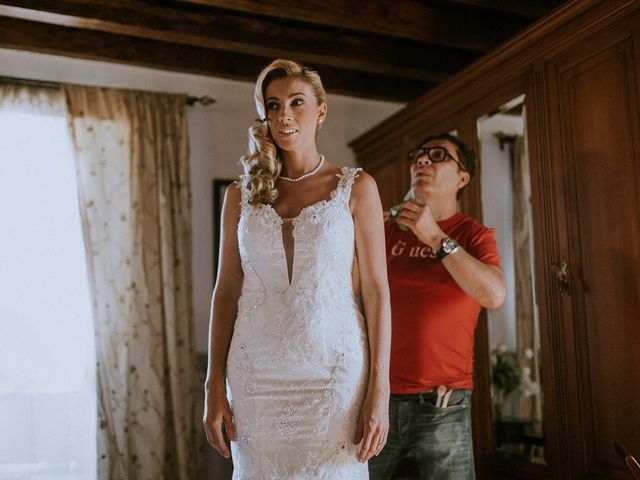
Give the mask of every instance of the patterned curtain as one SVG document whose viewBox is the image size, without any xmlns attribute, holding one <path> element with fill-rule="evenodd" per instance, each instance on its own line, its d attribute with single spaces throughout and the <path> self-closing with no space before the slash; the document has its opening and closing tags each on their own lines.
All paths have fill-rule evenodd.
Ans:
<svg viewBox="0 0 640 480">
<path fill-rule="evenodd" d="M 196 425 L 195 403 L 200 390 L 195 383 L 192 338 L 191 210 L 187 126 L 183 96 L 65 85 L 70 128 L 74 142 L 81 214 L 95 319 L 98 409 L 98 473 L 101 480 L 146 479 L 195 479 Z"/>
</svg>

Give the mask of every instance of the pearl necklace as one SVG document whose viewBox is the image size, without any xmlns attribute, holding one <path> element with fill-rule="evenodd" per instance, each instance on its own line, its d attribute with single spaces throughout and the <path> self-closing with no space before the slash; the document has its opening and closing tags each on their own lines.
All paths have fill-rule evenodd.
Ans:
<svg viewBox="0 0 640 480">
<path fill-rule="evenodd" d="M 292 182 L 296 182 L 300 181 L 317 173 L 321 168 L 325 160 L 325 159 L 324 155 L 320 155 L 320 160 L 317 166 L 311 171 L 296 178 L 292 178 L 283 176 L 279 176 L 278 178 L 286 181 Z"/>
</svg>

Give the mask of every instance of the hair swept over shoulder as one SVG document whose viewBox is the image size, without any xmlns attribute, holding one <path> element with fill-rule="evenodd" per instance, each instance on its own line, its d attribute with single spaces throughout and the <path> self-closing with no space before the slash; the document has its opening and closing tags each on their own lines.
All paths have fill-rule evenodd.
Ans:
<svg viewBox="0 0 640 480">
<path fill-rule="evenodd" d="M 249 203 L 253 204 L 266 203 L 274 204 L 278 195 L 275 184 L 282 167 L 282 161 L 279 155 L 279 150 L 270 133 L 268 124 L 260 121 L 258 125 L 252 126 L 248 129 L 248 153 L 240 158 L 244 173 L 242 180 L 244 188 L 249 192 Z M 326 93 L 318 73 L 296 62 L 282 59 L 277 59 L 264 68 L 257 79 L 254 92 L 254 98 L 259 119 L 266 119 L 265 93 L 268 86 L 275 79 L 287 77 L 293 77 L 300 78 L 311 86 L 319 105 L 326 102 Z"/>
</svg>

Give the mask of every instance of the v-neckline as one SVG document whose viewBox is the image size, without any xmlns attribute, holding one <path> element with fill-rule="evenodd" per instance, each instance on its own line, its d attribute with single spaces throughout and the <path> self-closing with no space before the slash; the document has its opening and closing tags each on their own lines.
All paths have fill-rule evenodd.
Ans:
<svg viewBox="0 0 640 480">
<path fill-rule="evenodd" d="M 341 189 L 347 174 L 346 169 L 349 167 L 342 167 L 339 173 L 335 173 L 339 180 L 335 188 L 331 191 L 328 199 L 323 199 L 302 208 L 296 216 L 284 218 L 276 211 L 272 204 L 266 203 L 260 205 L 272 213 L 273 217 L 277 220 L 276 225 L 272 225 L 273 228 L 278 227 L 281 254 L 280 257 L 284 263 L 284 270 L 287 287 L 287 291 L 291 288 L 296 278 L 296 259 L 297 261 L 295 236 L 297 229 L 298 220 L 308 211 L 312 209 L 330 205 L 337 198 L 339 190 Z M 293 255 L 291 271 L 291 278 L 289 275 L 282 228 L 285 220 L 290 220 L 292 223 L 292 229 L 291 233 L 294 240 L 293 245 Z"/>
<path fill-rule="evenodd" d="M 295 233 L 295 226 L 299 218 L 308 210 L 321 205 L 329 204 L 335 199 L 343 181 L 344 173 L 341 168 L 341 173 L 336 173 L 336 175 L 339 179 L 337 184 L 335 188 L 331 191 L 328 199 L 323 199 L 302 208 L 296 216 L 283 218 L 275 209 L 272 204 L 268 203 L 262 205 L 264 205 L 273 212 L 278 219 L 281 226 L 284 220 L 291 220 L 293 223 Z"/>
<path fill-rule="evenodd" d="M 296 270 L 297 258 L 296 249 L 297 245 L 296 238 L 296 234 L 298 221 L 306 211 L 315 207 L 328 206 L 333 202 L 337 195 L 338 186 L 331 193 L 330 198 L 321 200 L 305 207 L 294 217 L 282 218 L 276 211 L 271 204 L 267 204 L 270 208 L 270 210 L 276 218 L 277 222 L 273 227 L 278 229 L 280 243 L 281 257 L 284 261 L 284 269 L 287 282 L 287 289 L 290 289 L 296 277 Z M 283 227 L 286 221 L 291 223 L 292 250 L 291 273 L 289 276 L 289 270 L 288 266 Z"/>
</svg>

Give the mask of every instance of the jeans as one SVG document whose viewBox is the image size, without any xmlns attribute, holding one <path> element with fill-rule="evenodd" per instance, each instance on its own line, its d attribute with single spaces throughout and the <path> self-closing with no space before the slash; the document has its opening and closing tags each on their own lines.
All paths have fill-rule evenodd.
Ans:
<svg viewBox="0 0 640 480">
<path fill-rule="evenodd" d="M 434 392 L 420 394 L 421 398 L 417 400 L 415 395 L 409 397 L 413 400 L 408 401 L 397 396 L 391 396 L 389 412 L 390 426 L 387 443 L 381 453 L 369 461 L 370 480 L 391 480 L 398 464 L 409 451 L 414 451 L 420 473 L 420 479 L 441 480 L 474 480 L 475 476 L 471 430 L 471 391 L 460 389 L 453 392 L 447 407 L 441 408 L 435 406 L 438 395 Z"/>
</svg>

